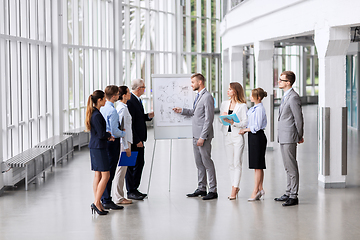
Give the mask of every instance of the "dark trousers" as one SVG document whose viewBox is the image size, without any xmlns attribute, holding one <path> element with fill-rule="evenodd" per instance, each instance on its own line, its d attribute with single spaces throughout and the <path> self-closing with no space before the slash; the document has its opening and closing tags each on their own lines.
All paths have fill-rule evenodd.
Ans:
<svg viewBox="0 0 360 240">
<path fill-rule="evenodd" d="M 116 138 L 115 141 L 108 141 L 107 144 L 107 149 L 108 157 L 110 164 L 110 177 L 108 181 L 107 185 L 101 199 L 102 203 L 106 204 L 111 202 L 111 189 L 113 178 L 114 180 L 115 173 L 119 159 L 120 153 L 120 138 Z"/>
<path fill-rule="evenodd" d="M 126 182 L 126 186 L 128 194 L 131 193 L 137 192 L 137 190 L 140 184 L 143 169 L 144 165 L 144 147 L 138 148 L 134 143 L 131 147 L 132 152 L 133 151 L 138 151 L 138 154 L 135 166 L 128 166 L 126 176 L 125 175 Z"/>
</svg>

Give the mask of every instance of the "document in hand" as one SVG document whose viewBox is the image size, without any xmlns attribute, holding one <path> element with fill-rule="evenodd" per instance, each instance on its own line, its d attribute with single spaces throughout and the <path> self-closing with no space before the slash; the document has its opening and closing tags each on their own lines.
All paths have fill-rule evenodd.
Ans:
<svg viewBox="0 0 360 240">
<path fill-rule="evenodd" d="M 122 152 L 120 156 L 120 158 L 118 166 L 135 166 L 136 161 L 138 153 L 137 151 L 132 151 L 130 157 L 127 157 L 126 152 Z"/>
<path fill-rule="evenodd" d="M 226 115 L 220 116 L 221 122 L 222 120 L 223 125 L 227 126 L 230 125 L 230 124 L 224 121 L 225 118 L 231 120 L 231 119 L 235 122 L 237 123 L 240 122 L 236 114 L 234 113 L 230 115 Z"/>
</svg>

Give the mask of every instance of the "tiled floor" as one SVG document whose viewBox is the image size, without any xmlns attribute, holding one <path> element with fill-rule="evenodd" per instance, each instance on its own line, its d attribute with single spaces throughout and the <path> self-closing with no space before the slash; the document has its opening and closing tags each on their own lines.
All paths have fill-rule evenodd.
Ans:
<svg viewBox="0 0 360 240">
<path fill-rule="evenodd" d="M 169 192 L 170 140 L 157 140 L 149 198 L 127 206 L 124 210 L 112 211 L 106 216 L 91 215 L 90 205 L 93 201 L 92 188 L 93 173 L 90 169 L 89 151 L 85 146 L 80 152 L 76 150 L 73 159 L 60 165 L 52 172 L 47 172 L 45 181 L 30 185 L 29 191 L 25 191 L 22 182 L 16 189 L 8 188 L 0 198 L 0 239 L 87 239 L 257 239 L 297 239 L 301 240 L 316 239 L 360 239 L 360 175 L 359 136 L 358 131 L 349 130 L 348 176 L 346 189 L 325 189 L 318 187 L 317 174 L 317 106 L 304 106 L 305 124 L 305 143 L 299 146 L 298 153 L 300 172 L 300 202 L 298 206 L 283 208 L 280 203 L 274 202 L 273 198 L 282 195 L 285 187 L 285 174 L 280 156 L 278 145 L 274 143 L 274 150 L 267 152 L 264 186 L 266 193 L 264 200 L 251 203 L 247 202 L 253 187 L 253 171 L 248 169 L 247 150 L 244 155 L 243 173 L 239 198 L 233 202 L 227 199 L 231 189 L 226 160 L 221 135 L 217 121 L 215 123 L 215 136 L 212 153 L 217 172 L 219 199 L 205 202 L 199 198 L 186 198 L 185 194 L 195 190 L 197 181 L 196 169 L 193 157 L 191 140 L 173 140 L 171 175 L 171 183 Z M 146 193 L 148 184 L 153 145 L 153 129 L 149 129 L 149 141 L 146 145 L 146 163 L 140 190 Z"/>
</svg>

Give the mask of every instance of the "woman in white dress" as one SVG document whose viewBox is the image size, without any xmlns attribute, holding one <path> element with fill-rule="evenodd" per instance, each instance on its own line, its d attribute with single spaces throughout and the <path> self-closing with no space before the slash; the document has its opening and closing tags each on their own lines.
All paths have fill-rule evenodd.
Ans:
<svg viewBox="0 0 360 240">
<path fill-rule="evenodd" d="M 245 143 L 244 140 L 244 136 L 239 134 L 240 129 L 246 128 L 247 124 L 247 110 L 246 101 L 244 95 L 244 91 L 240 83 L 232 82 L 229 87 L 227 94 L 230 99 L 222 103 L 220 110 L 221 115 L 225 115 L 236 114 L 240 122 L 236 123 L 232 120 L 226 118 L 223 120 L 231 125 L 222 125 L 221 130 L 224 135 L 224 140 L 225 146 L 226 156 L 228 160 L 231 180 L 232 186 L 231 195 L 227 198 L 230 200 L 235 200 L 239 191 L 240 181 L 242 172 L 242 168 L 243 152 Z"/>
<path fill-rule="evenodd" d="M 119 101 L 116 109 L 119 116 L 120 126 L 123 126 L 126 133 L 124 137 L 121 138 L 121 152 L 126 152 L 126 154 L 129 158 L 131 155 L 131 144 L 133 143 L 132 124 L 132 118 L 129 112 L 126 104 L 128 100 L 129 100 L 131 96 L 131 92 L 127 86 L 119 86 Z M 114 190 L 114 202 L 117 204 L 131 204 L 133 200 L 126 199 L 124 196 L 124 190 L 123 192 L 125 176 L 127 171 L 127 166 L 118 166 L 116 170 L 114 181 L 117 186 L 113 188 Z"/>
</svg>

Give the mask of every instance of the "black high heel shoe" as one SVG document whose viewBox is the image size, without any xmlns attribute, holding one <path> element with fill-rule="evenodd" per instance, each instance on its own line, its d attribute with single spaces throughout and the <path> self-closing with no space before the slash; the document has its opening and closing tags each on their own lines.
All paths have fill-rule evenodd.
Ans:
<svg viewBox="0 0 360 240">
<path fill-rule="evenodd" d="M 104 212 L 98 209 L 94 203 L 92 203 L 91 206 L 92 214 L 95 212 L 100 215 L 105 215 L 109 212 Z"/>
</svg>

